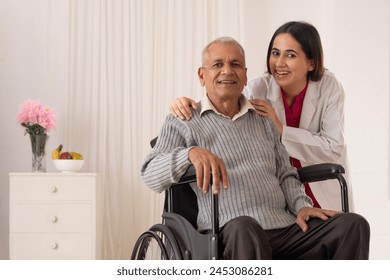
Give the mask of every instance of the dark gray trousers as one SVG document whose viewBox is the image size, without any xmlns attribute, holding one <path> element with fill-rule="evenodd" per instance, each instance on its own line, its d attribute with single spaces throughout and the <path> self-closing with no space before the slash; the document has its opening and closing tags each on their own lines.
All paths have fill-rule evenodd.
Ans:
<svg viewBox="0 0 390 280">
<path fill-rule="evenodd" d="M 286 260 L 290 259 L 303 260 L 317 260 L 324 259 L 353 260 L 357 259 L 364 260 L 368 259 L 369 253 L 370 228 L 368 222 L 360 215 L 353 213 L 343 213 L 324 221 L 315 217 L 308 221 L 309 229 L 305 234 L 296 223 L 286 228 L 271 230 L 263 230 L 259 223 L 251 217 L 245 216 L 236 218 L 228 222 L 220 231 L 220 259 L 248 259 L 279 259 Z"/>
</svg>

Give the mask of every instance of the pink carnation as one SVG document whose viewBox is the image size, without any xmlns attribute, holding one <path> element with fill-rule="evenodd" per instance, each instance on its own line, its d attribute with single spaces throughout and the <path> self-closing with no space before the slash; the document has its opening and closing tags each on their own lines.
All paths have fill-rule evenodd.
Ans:
<svg viewBox="0 0 390 280">
<path fill-rule="evenodd" d="M 41 134 L 37 132 L 31 131 L 31 129 L 35 130 L 38 126 L 38 129 L 44 132 L 49 131 L 56 128 L 56 113 L 54 110 L 50 109 L 42 104 L 38 101 L 30 100 L 26 100 L 20 107 L 20 111 L 17 116 L 17 122 L 26 128 L 27 133 Z"/>
</svg>

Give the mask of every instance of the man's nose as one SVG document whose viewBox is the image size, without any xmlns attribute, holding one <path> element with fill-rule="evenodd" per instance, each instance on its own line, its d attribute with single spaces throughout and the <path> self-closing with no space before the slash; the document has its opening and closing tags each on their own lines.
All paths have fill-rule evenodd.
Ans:
<svg viewBox="0 0 390 280">
<path fill-rule="evenodd" d="M 227 64 L 223 66 L 222 69 L 221 73 L 227 75 L 232 74 L 233 72 L 233 68 L 229 65 Z"/>
</svg>

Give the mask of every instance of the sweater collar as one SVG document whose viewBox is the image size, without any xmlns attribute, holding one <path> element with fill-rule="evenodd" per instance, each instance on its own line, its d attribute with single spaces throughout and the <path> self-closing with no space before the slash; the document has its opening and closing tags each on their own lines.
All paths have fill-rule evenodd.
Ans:
<svg viewBox="0 0 390 280">
<path fill-rule="evenodd" d="M 238 119 L 240 117 L 244 115 L 250 110 L 255 110 L 251 103 L 248 101 L 244 95 L 241 95 L 239 99 L 240 109 L 240 111 L 230 120 L 234 121 Z M 217 110 L 211 102 L 207 94 L 205 94 L 201 101 L 201 110 L 200 115 L 202 116 L 203 113 L 210 110 L 216 113 L 216 114 L 230 119 L 228 116 L 226 116 L 219 112 Z"/>
</svg>

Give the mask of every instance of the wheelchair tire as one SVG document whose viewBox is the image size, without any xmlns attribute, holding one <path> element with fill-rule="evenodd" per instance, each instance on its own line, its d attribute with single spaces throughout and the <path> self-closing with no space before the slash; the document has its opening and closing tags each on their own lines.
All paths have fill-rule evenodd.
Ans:
<svg viewBox="0 0 390 280">
<path fill-rule="evenodd" d="M 176 240 L 174 236 L 168 227 L 161 224 L 157 224 L 152 226 L 149 230 L 145 232 L 140 236 L 136 242 L 131 256 L 131 260 L 182 260 L 183 258 L 180 249 Z"/>
</svg>

